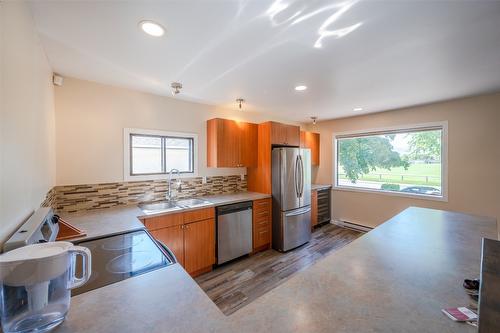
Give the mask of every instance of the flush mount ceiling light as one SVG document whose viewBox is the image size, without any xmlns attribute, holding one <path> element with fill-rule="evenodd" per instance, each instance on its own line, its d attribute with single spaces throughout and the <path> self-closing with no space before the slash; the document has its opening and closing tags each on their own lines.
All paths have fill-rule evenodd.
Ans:
<svg viewBox="0 0 500 333">
<path fill-rule="evenodd" d="M 172 95 L 174 95 L 175 97 L 175 95 L 180 93 L 180 89 L 182 89 L 182 84 L 178 82 L 172 82 L 171 85 L 172 91 Z"/>
<path fill-rule="evenodd" d="M 147 34 L 155 37 L 159 37 L 164 35 L 165 31 L 165 29 L 159 24 L 153 21 L 148 20 L 144 20 L 140 22 L 139 23 L 139 27 Z"/>
<path fill-rule="evenodd" d="M 295 90 L 298 91 L 305 91 L 307 88 L 307 86 L 303 85 L 299 85 L 295 87 Z"/>
<path fill-rule="evenodd" d="M 359 111 L 363 111 L 363 108 L 359 107 L 357 107 L 353 109 L 353 111 L 358 112 Z"/>
<path fill-rule="evenodd" d="M 241 98 L 237 98 L 239 99 L 236 99 L 236 101 L 238 104 L 240 110 L 242 109 L 242 105 L 245 101 L 245 100 Z"/>
<path fill-rule="evenodd" d="M 317 117 L 315 116 L 310 117 L 312 120 L 312 124 L 315 125 L 317 120 Z"/>
</svg>

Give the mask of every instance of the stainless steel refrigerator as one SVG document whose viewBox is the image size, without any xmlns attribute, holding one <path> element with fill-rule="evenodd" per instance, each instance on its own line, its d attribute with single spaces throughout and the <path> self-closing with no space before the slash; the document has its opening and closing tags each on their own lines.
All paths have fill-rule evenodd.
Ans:
<svg viewBox="0 0 500 333">
<path fill-rule="evenodd" d="M 281 147 L 272 149 L 272 167 L 273 227 L 273 248 L 283 252 L 297 247 L 309 241 L 311 237 L 311 168 L 310 149 L 306 149 L 286 147 Z"/>
</svg>

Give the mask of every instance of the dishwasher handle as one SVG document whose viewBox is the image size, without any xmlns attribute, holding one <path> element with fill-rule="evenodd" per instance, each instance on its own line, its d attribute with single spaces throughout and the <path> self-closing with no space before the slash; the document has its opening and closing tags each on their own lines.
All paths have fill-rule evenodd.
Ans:
<svg viewBox="0 0 500 333">
<path fill-rule="evenodd" d="M 235 203 L 237 204 L 232 204 L 221 206 L 216 207 L 217 214 L 218 216 L 223 215 L 229 214 L 241 211 L 250 210 L 252 209 L 253 203 L 252 201 L 245 201 L 247 202 Z"/>
</svg>

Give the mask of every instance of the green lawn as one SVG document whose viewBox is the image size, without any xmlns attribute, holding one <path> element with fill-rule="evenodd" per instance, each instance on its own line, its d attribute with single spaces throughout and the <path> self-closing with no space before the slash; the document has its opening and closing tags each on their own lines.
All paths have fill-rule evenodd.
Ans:
<svg viewBox="0 0 500 333">
<path fill-rule="evenodd" d="M 362 176 L 360 180 L 379 182 L 383 183 L 406 184 L 441 186 L 441 164 L 425 164 L 411 164 L 407 171 L 402 167 L 393 168 L 390 170 L 382 169 L 378 169 Z M 346 179 L 345 175 L 343 175 L 343 170 L 341 166 L 339 169 L 339 179 Z M 427 178 L 424 176 L 430 176 Z M 403 179 L 400 177 L 403 176 Z"/>
</svg>

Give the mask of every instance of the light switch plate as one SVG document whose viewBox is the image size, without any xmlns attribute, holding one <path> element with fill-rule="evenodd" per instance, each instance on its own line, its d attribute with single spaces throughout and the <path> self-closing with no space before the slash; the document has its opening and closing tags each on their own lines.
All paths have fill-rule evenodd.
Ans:
<svg viewBox="0 0 500 333">
<path fill-rule="evenodd" d="M 245 180 L 245 176 L 246 175 L 242 174 L 239 176 L 241 177 L 241 181 L 244 181 Z"/>
<path fill-rule="evenodd" d="M 206 176 L 202 176 L 201 179 L 202 177 L 202 184 L 206 184 L 207 178 L 206 180 Z"/>
</svg>

